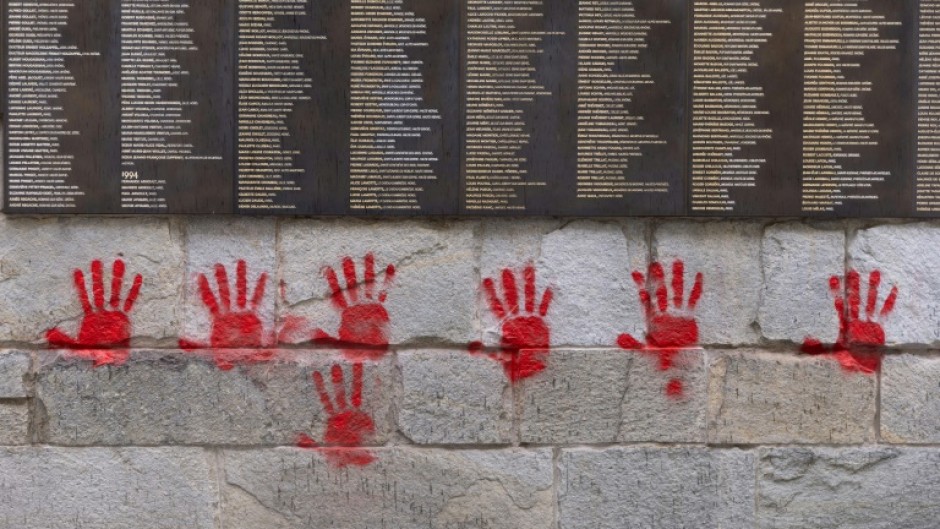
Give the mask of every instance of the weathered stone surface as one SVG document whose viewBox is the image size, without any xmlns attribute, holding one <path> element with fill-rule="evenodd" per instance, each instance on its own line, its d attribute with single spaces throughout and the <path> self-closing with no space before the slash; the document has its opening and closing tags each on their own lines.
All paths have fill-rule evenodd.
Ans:
<svg viewBox="0 0 940 529">
<path fill-rule="evenodd" d="M 0 399 L 14 399 L 27 397 L 27 390 L 24 379 L 29 370 L 30 360 L 28 353 L 13 351 L 6 351 L 0 350 Z"/>
<path fill-rule="evenodd" d="M 322 452 L 283 448 L 260 451 L 226 451 L 224 455 L 225 475 L 223 523 L 227 529 L 256 529 L 259 519 L 267 522 L 264 526 L 280 529 L 307 528 L 373 529 L 383 527 L 399 529 L 445 529 L 469 527 L 496 529 L 542 529 L 551 527 L 554 509 L 552 488 L 553 472 L 551 450 L 443 450 L 398 448 L 373 450 L 376 461 L 365 467 L 335 468 L 328 463 Z"/>
<path fill-rule="evenodd" d="M 0 403 L 0 446 L 7 446 L 27 444 L 29 442 L 28 431 L 29 418 L 28 407 L 25 401 L 17 402 L 6 401 Z"/>
<path fill-rule="evenodd" d="M 611 222 L 575 221 L 549 233 L 543 237 L 537 267 L 543 284 L 553 286 L 554 298 L 549 314 L 553 346 L 610 346 L 616 344 L 618 335 L 625 332 L 642 337 L 645 331 L 645 317 L 638 299 L 637 287 L 631 277 L 631 271 L 646 268 L 649 251 L 642 223 L 623 224 Z"/>
<path fill-rule="evenodd" d="M 549 357 L 547 371 L 519 382 L 520 420 L 521 442 L 555 444 L 570 443 L 647 442 L 705 442 L 706 379 L 703 353 L 699 351 L 686 351 L 676 356 L 670 370 L 661 370 L 659 360 L 651 354 L 619 350 L 585 351 L 554 350 Z M 668 395 L 667 386 L 674 379 L 682 382 L 682 395 Z"/>
<path fill-rule="evenodd" d="M 398 357 L 402 380 L 402 393 L 399 406 L 398 419 L 399 430 L 413 442 L 437 444 L 473 444 L 504 443 L 511 441 L 512 421 L 512 398 L 508 381 L 500 364 L 487 358 L 462 351 L 400 351 Z"/>
<path fill-rule="evenodd" d="M 876 378 L 871 375 L 843 371 L 838 362 L 826 357 L 755 351 L 709 352 L 709 442 L 734 444 L 747 443 L 859 443 L 873 441 L 876 400 Z"/>
<path fill-rule="evenodd" d="M 849 250 L 850 266 L 863 274 L 862 296 L 867 297 L 867 280 L 871 271 L 877 270 L 881 272 L 881 285 L 877 307 L 879 312 L 892 286 L 898 286 L 899 292 L 896 307 L 893 313 L 882 322 L 888 344 L 934 344 L 940 340 L 940 321 L 936 316 L 940 311 L 940 226 L 935 223 L 914 223 L 901 225 L 884 225 L 858 231 L 850 241 Z M 876 314 L 875 320 L 882 321 Z"/>
<path fill-rule="evenodd" d="M 881 435 L 883 440 L 894 443 L 940 443 L 940 359 L 909 354 L 886 356 L 883 362 L 881 384 L 881 406 L 880 413 Z"/>
<path fill-rule="evenodd" d="M 77 449 L 45 447 L 0 448 L 0 528 L 84 529 L 144 528 L 151 529 L 213 529 L 218 500 L 218 490 L 209 462 L 210 455 L 201 449 L 133 448 L 116 449 L 94 448 Z"/>
<path fill-rule="evenodd" d="M 391 343 L 448 342 L 464 344 L 474 339 L 475 301 L 479 280 L 475 255 L 474 232 L 479 223 L 466 221 L 447 223 L 384 220 L 380 222 L 317 220 L 291 220 L 280 225 L 279 252 L 285 299 L 280 309 L 281 318 L 305 318 L 311 327 L 318 327 L 336 337 L 342 313 L 330 302 L 330 289 L 322 271 L 328 266 L 337 270 L 340 282 L 344 286 L 342 266 L 344 256 L 353 258 L 360 282 L 363 277 L 363 259 L 367 253 L 374 252 L 377 269 L 382 272 L 389 263 L 398 269 L 384 305 L 389 315 Z M 383 272 L 376 277 L 380 285 L 384 280 Z"/>
<path fill-rule="evenodd" d="M 671 280 L 671 266 L 676 258 L 685 262 L 685 300 L 687 300 L 696 273 L 703 273 L 703 293 L 694 315 L 698 323 L 701 344 L 756 344 L 760 338 L 756 326 L 762 286 L 762 274 L 760 261 L 762 226 L 755 222 L 710 222 L 670 221 L 657 226 L 654 232 L 653 247 L 654 256 L 667 269 L 667 282 Z"/>
<path fill-rule="evenodd" d="M 185 279 L 182 336 L 191 341 L 209 345 L 213 319 L 209 310 L 203 302 L 198 285 L 198 275 L 204 274 L 216 299 L 225 312 L 251 312 L 257 316 L 263 327 L 262 344 L 270 346 L 276 342 L 275 313 L 278 291 L 276 244 L 276 224 L 274 220 L 250 217 L 192 217 L 187 221 L 185 244 L 187 257 Z M 246 308 L 239 308 L 237 296 L 237 263 L 240 259 L 246 261 Z M 218 263 L 225 267 L 230 296 L 230 310 L 226 311 L 220 295 L 215 269 Z M 251 309 L 251 300 L 257 289 L 262 274 L 267 274 L 264 295 L 256 309 Z"/>
<path fill-rule="evenodd" d="M 845 448 L 792 448 L 761 449 L 758 491 L 758 528 L 770 529 L 933 529 L 940 518 L 940 503 L 936 499 L 940 488 L 940 452 L 936 449 L 903 449 L 887 447 Z"/>
<path fill-rule="evenodd" d="M 538 220 L 513 221 L 505 220 L 491 220 L 484 223 L 480 268 L 482 278 L 494 278 L 500 298 L 504 298 L 501 275 L 507 267 L 515 273 L 519 298 L 523 299 L 523 270 L 529 262 L 536 266 L 537 304 L 546 288 L 552 288 L 554 297 L 545 320 L 550 328 L 552 345 L 597 346 L 612 346 L 620 333 L 627 332 L 642 336 L 645 331 L 645 323 L 630 274 L 632 270 L 645 268 L 649 250 L 645 235 L 646 224 L 639 221 L 619 223 L 610 222 L 582 221 L 565 224 L 556 221 Z M 483 327 L 483 342 L 491 347 L 500 343 L 502 321 L 493 314 L 485 297 L 480 293 L 478 309 Z"/>
<path fill-rule="evenodd" d="M 127 263 L 122 300 L 130 289 L 133 276 L 139 273 L 143 278 L 143 287 L 130 315 L 133 335 L 139 343 L 176 336 L 178 331 L 178 311 L 183 273 L 183 256 L 181 239 L 175 221 L 151 217 L 129 220 L 117 218 L 13 218 L 0 216 L 0 284 L 0 316 L 0 341 L 44 342 L 46 330 L 56 326 L 75 337 L 83 315 L 73 278 L 74 269 L 84 269 L 87 291 L 92 291 L 90 263 L 97 258 L 104 262 L 106 295 L 110 298 L 111 268 L 113 260 L 120 258 Z"/>
<path fill-rule="evenodd" d="M 52 353 L 43 356 L 37 379 L 37 397 L 45 408 L 46 419 L 40 433 L 43 442 L 67 445 L 144 445 L 159 444 L 292 445 L 302 432 L 321 442 L 329 417 L 323 409 L 312 379 L 313 371 L 323 372 L 328 391 L 333 397 L 330 370 L 335 363 L 343 366 L 346 393 L 352 395 L 352 368 L 340 355 L 321 351 L 292 351 L 280 351 L 276 360 L 268 363 L 241 366 L 229 371 L 219 370 L 209 359 L 175 352 L 134 352 L 126 365 L 93 369 L 90 363 L 58 358 Z M 382 443 L 389 430 L 389 392 L 391 388 L 391 362 L 387 360 L 380 363 L 365 362 L 363 382 L 363 409 L 375 422 L 376 434 L 367 440 L 371 443 Z"/>
<path fill-rule="evenodd" d="M 676 529 L 697 528 L 752 529 L 754 525 L 754 454 L 746 451 L 687 448 L 616 447 L 603 450 L 567 449 L 562 451 L 559 490 L 559 516 L 561 529 L 604 529 L 639 528 Z"/>
<path fill-rule="evenodd" d="M 760 328 L 763 336 L 771 340 L 784 340 L 800 343 L 807 337 L 813 337 L 825 343 L 834 343 L 838 337 L 839 321 L 828 286 L 830 277 L 843 275 L 845 266 L 845 231 L 836 229 L 817 229 L 801 223 L 792 222 L 772 225 L 765 230 L 762 243 L 761 260 L 764 280 L 759 313 Z"/>
</svg>

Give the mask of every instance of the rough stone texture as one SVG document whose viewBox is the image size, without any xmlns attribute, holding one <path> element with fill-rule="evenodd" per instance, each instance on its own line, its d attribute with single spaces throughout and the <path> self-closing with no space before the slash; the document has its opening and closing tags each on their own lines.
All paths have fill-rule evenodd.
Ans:
<svg viewBox="0 0 940 529">
<path fill-rule="evenodd" d="M 0 350 L 0 399 L 14 399 L 27 397 L 27 389 L 24 382 L 24 377 L 28 374 L 30 363 L 30 359 L 27 353 L 12 351 L 4 351 Z"/>
<path fill-rule="evenodd" d="M 400 432 L 415 443 L 429 444 L 472 444 L 505 443 L 512 440 L 512 400 L 508 380 L 501 365 L 491 359 L 461 351 L 423 351 L 399 351 L 399 363 L 402 379 L 402 394 L 399 405 L 398 422 Z"/>
<path fill-rule="evenodd" d="M 559 492 L 560 529 L 605 529 L 638 528 L 675 529 L 697 528 L 752 529 L 754 525 L 754 453 L 737 450 L 710 450 L 702 448 L 684 448 L 616 447 L 603 450 L 569 449 L 562 450 Z"/>
<path fill-rule="evenodd" d="M 145 528 L 150 529 L 215 529 L 214 517 L 218 502 L 218 490 L 208 459 L 210 455 L 201 449 L 95 448 L 79 449 L 44 447 L 0 448 L 0 528 L 85 529 Z"/>
<path fill-rule="evenodd" d="M 882 277 L 878 306 L 879 311 L 892 285 L 897 285 L 899 293 L 896 309 L 883 323 L 887 344 L 934 344 L 940 340 L 940 284 L 940 227 L 935 223 L 914 223 L 899 225 L 885 225 L 859 230 L 851 240 L 849 247 L 850 266 L 863 274 L 863 284 L 867 284 L 868 273 L 880 269 Z M 867 285 L 862 288 L 862 295 L 867 297 Z"/>
<path fill-rule="evenodd" d="M 546 371 L 521 382 L 519 388 L 521 441 L 527 443 L 547 443 L 674 442 L 705 442 L 706 379 L 702 351 L 686 351 L 676 357 L 672 369 L 660 371 L 658 359 L 649 354 L 616 350 L 594 351 L 576 351 L 554 350 L 550 355 Z M 666 395 L 666 385 L 674 378 L 683 382 L 684 391 L 681 397 Z"/>
<path fill-rule="evenodd" d="M 772 225 L 765 230 L 762 243 L 761 260 L 764 278 L 759 315 L 760 328 L 764 337 L 771 340 L 785 340 L 798 343 L 811 336 L 825 343 L 834 343 L 838 337 L 839 321 L 828 286 L 831 275 L 844 275 L 845 261 L 845 231 L 838 229 L 819 229 L 793 222 Z"/>
<path fill-rule="evenodd" d="M 219 289 L 215 274 L 215 264 L 222 264 L 226 269 L 230 292 L 232 312 L 252 312 L 261 320 L 264 330 L 264 344 L 269 346 L 276 343 L 275 314 L 278 292 L 276 245 L 276 222 L 272 219 L 221 216 L 192 218 L 187 222 L 185 244 L 187 258 L 186 262 L 184 314 L 182 336 L 189 340 L 208 345 L 212 322 L 211 313 L 203 303 L 197 284 L 199 274 L 205 274 L 213 293 L 220 304 Z M 246 261 L 247 279 L 247 301 L 252 299 L 262 272 L 267 274 L 265 294 L 257 310 L 238 309 L 236 294 L 237 263 L 240 259 Z"/>
<path fill-rule="evenodd" d="M 367 221 L 294 220 L 282 222 L 279 240 L 279 255 L 285 298 L 279 316 L 303 318 L 335 337 L 341 315 L 330 301 L 328 285 L 322 272 L 328 265 L 337 269 L 342 285 L 342 260 L 348 256 L 355 261 L 359 279 L 363 278 L 363 257 L 373 251 L 378 270 L 384 270 L 387 264 L 395 264 L 397 272 L 385 305 L 390 317 L 391 344 L 449 342 L 465 344 L 476 337 L 474 308 L 479 280 L 476 265 L 474 233 L 479 223 L 466 221 L 434 224 L 410 221 Z"/>
<path fill-rule="evenodd" d="M 603 223 L 590 221 L 577 221 L 544 235 L 537 265 L 544 283 L 554 288 L 554 299 L 550 314 L 553 346 L 610 346 L 616 344 L 618 334 L 625 332 L 640 336 L 645 332 L 645 319 L 631 275 L 632 270 L 645 269 L 649 253 L 642 224 Z"/>
<path fill-rule="evenodd" d="M 642 336 L 645 331 L 645 321 L 638 301 L 636 288 L 630 276 L 633 269 L 645 269 L 649 251 L 645 236 L 646 224 L 639 221 L 618 223 L 614 222 L 578 221 L 566 224 L 550 221 L 511 222 L 504 220 L 492 220 L 484 224 L 481 260 L 481 276 L 495 279 L 499 296 L 505 298 L 500 275 L 506 267 L 514 271 L 521 301 L 523 284 L 522 272 L 527 263 L 534 263 L 537 271 L 537 296 L 539 301 L 546 287 L 553 288 L 554 298 L 546 320 L 550 327 L 552 345 L 557 346 L 609 346 L 615 344 L 619 333 L 628 332 Z M 488 345 L 497 345 L 501 337 L 501 322 L 491 311 L 485 297 L 480 294 L 478 309 L 484 329 L 483 341 Z"/>
<path fill-rule="evenodd" d="M 755 222 L 711 222 L 671 221 L 656 226 L 653 238 L 653 256 L 667 268 L 667 280 L 671 280 L 671 265 L 676 258 L 685 262 L 686 301 L 696 273 L 701 272 L 704 276 L 702 297 L 695 312 L 702 344 L 716 344 L 733 345 L 758 343 L 760 337 L 756 327 L 762 287 L 762 273 L 760 263 L 762 225 Z"/>
<path fill-rule="evenodd" d="M 762 449 L 760 462 L 758 508 L 760 529 L 934 529 L 940 519 L 940 502 L 936 499 L 940 486 L 940 452 L 936 449 L 904 449 L 885 447 L 846 448 L 791 448 Z"/>
<path fill-rule="evenodd" d="M 887 356 L 883 362 L 881 385 L 881 408 L 880 413 L 881 435 L 884 441 L 895 443 L 940 443 L 940 362 L 940 358 L 903 354 Z"/>
<path fill-rule="evenodd" d="M 6 446 L 28 444 L 29 440 L 28 430 L 29 424 L 29 418 L 28 407 L 25 401 L 21 402 L 0 401 L 0 446 Z"/>
<path fill-rule="evenodd" d="M 178 311 L 183 274 L 183 251 L 176 221 L 152 217 L 138 217 L 132 222 L 117 218 L 89 218 L 81 217 L 40 219 L 21 217 L 13 218 L 0 215 L 0 298 L 0 308 L 0 342 L 45 342 L 45 330 L 58 326 L 68 334 L 75 336 L 83 314 L 73 280 L 73 271 L 78 268 L 85 270 L 87 289 L 91 289 L 90 262 L 100 258 L 106 266 L 105 292 L 110 295 L 111 264 L 117 257 L 125 260 L 127 268 L 123 290 L 125 297 L 135 273 L 141 273 L 144 281 L 140 296 L 131 313 L 132 332 L 137 344 L 176 337 L 178 330 Z"/>
<path fill-rule="evenodd" d="M 260 451 L 225 451 L 224 458 L 223 524 L 226 529 L 255 529 L 262 526 L 279 529 L 310 528 L 374 529 L 384 527 L 399 529 L 445 529 L 470 527 L 494 529 L 544 529 L 551 526 L 553 518 L 553 470 L 551 450 L 521 450 L 455 451 L 398 448 L 372 450 L 377 460 L 367 467 L 334 468 L 328 463 L 321 452 L 295 449 L 279 449 Z"/>
<path fill-rule="evenodd" d="M 311 378 L 313 371 L 320 371 L 330 381 L 330 368 L 335 362 L 343 365 L 347 394 L 351 394 L 352 370 L 340 355 L 319 351 L 283 351 L 276 362 L 238 367 L 230 371 L 221 371 L 209 360 L 178 352 L 135 352 L 126 365 L 92 369 L 90 363 L 56 357 L 54 353 L 44 355 L 38 374 L 36 395 L 44 407 L 46 418 L 41 430 L 41 441 L 49 443 L 71 445 L 217 444 L 222 445 L 294 444 L 299 433 L 306 433 L 321 442 L 328 417 L 323 409 Z M 387 360 L 378 364 L 366 363 L 364 371 L 363 408 L 375 421 L 376 431 L 371 443 L 382 443 L 389 430 L 389 392 L 391 388 L 391 362 Z"/>
<path fill-rule="evenodd" d="M 709 402 L 708 406 L 709 442 L 733 444 L 748 443 L 858 443 L 874 441 L 877 378 L 871 375 L 843 371 L 836 361 L 826 357 L 755 351 L 709 352 Z"/>
</svg>

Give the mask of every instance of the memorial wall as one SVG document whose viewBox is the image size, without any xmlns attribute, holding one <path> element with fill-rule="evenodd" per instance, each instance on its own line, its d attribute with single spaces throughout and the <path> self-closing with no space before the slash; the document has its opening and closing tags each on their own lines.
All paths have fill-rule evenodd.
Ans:
<svg viewBox="0 0 940 529">
<path fill-rule="evenodd" d="M 3 12 L 3 97 L 5 121 L 4 211 L 10 213 L 393 215 L 444 215 L 930 217 L 940 214 L 940 0 L 99 0 L 7 0 Z"/>
</svg>

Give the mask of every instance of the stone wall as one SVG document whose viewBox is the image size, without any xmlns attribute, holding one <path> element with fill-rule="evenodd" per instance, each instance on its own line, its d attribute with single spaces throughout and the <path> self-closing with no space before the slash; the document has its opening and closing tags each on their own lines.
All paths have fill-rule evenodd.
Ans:
<svg viewBox="0 0 940 529">
<path fill-rule="evenodd" d="M 46 218 L 0 217 L 0 528 L 426 529 L 789 528 L 936 528 L 940 521 L 940 359 L 933 352 L 940 336 L 940 226 L 934 223 L 638 220 L 533 220 L 393 221 L 244 218 Z M 142 277 L 138 296 L 132 292 L 136 273 Z"/>
</svg>

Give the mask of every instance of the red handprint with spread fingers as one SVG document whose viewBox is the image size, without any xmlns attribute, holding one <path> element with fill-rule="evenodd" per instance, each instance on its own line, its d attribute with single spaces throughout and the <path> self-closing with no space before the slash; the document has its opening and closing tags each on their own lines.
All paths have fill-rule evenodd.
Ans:
<svg viewBox="0 0 940 529">
<path fill-rule="evenodd" d="M 352 394 L 349 402 L 347 402 L 344 370 L 338 365 L 332 365 L 331 378 L 333 389 L 333 399 L 328 392 L 321 372 L 314 372 L 313 378 L 322 406 L 329 417 L 323 441 L 329 446 L 324 448 L 306 434 L 298 434 L 297 445 L 302 448 L 308 448 L 321 450 L 328 462 L 337 467 L 354 466 L 365 466 L 376 460 L 371 452 L 360 447 L 366 442 L 371 439 L 375 432 L 375 426 L 371 417 L 361 410 L 362 405 L 363 365 L 357 362 L 353 366 Z"/>
<path fill-rule="evenodd" d="M 520 307 L 515 273 L 510 269 L 503 269 L 502 278 L 503 300 L 498 297 L 494 280 L 486 277 L 483 282 L 483 290 L 492 312 L 501 322 L 501 343 L 499 352 L 483 353 L 501 363 L 508 378 L 514 382 L 533 376 L 546 368 L 545 359 L 550 347 L 550 329 L 545 320 L 553 298 L 552 288 L 545 288 L 537 308 L 536 275 L 535 267 L 530 264 L 523 270 L 524 290 L 524 306 Z M 483 347 L 482 342 L 474 342 L 469 345 L 472 353 L 482 352 Z"/>
<path fill-rule="evenodd" d="M 836 343 L 828 346 L 813 338 L 806 338 L 801 349 L 804 353 L 815 354 L 831 354 L 846 370 L 872 374 L 880 368 L 882 351 L 886 338 L 881 322 L 894 310 L 898 294 L 898 288 L 894 285 L 884 302 L 880 311 L 876 314 L 878 295 L 881 282 L 881 273 L 877 270 L 870 272 L 864 319 L 860 316 L 861 304 L 861 275 L 855 270 L 850 270 L 846 277 L 845 293 L 843 293 L 841 281 L 838 276 L 832 276 L 829 282 L 830 290 L 834 299 L 834 305 L 839 318 L 839 335 Z"/>
<path fill-rule="evenodd" d="M 187 350 L 204 349 L 213 349 L 214 358 L 218 367 L 224 370 L 232 369 L 237 362 L 250 363 L 270 360 L 272 353 L 265 351 L 256 351 L 246 354 L 226 353 L 223 349 L 255 349 L 272 346 L 275 340 L 272 333 L 265 333 L 263 324 L 258 315 L 258 308 L 264 297 L 267 278 L 267 274 L 263 273 L 258 277 L 252 297 L 248 299 L 247 266 L 244 260 L 238 260 L 236 267 L 236 297 L 234 307 L 232 301 L 228 274 L 224 265 L 216 264 L 214 269 L 218 293 L 218 297 L 214 294 L 205 274 L 199 274 L 197 283 L 203 304 L 210 312 L 212 321 L 209 337 L 209 345 L 184 339 L 179 340 L 180 347 Z"/>
<path fill-rule="evenodd" d="M 637 340 L 629 334 L 621 334 L 618 338 L 618 345 L 624 349 L 655 353 L 659 359 L 659 369 L 665 371 L 672 367 L 675 355 L 682 350 L 695 346 L 698 342 L 699 334 L 698 326 L 693 313 L 703 293 L 703 274 L 698 272 L 686 303 L 685 292 L 684 262 L 677 260 L 672 264 L 672 294 L 671 305 L 664 269 L 661 263 L 652 263 L 649 268 L 649 279 L 652 283 L 647 285 L 647 279 L 642 272 L 634 271 L 633 278 L 639 289 L 640 300 L 644 310 L 648 330 L 645 344 Z M 667 383 L 666 392 L 672 396 L 680 396 L 684 390 L 681 380 L 673 379 Z M 650 292 L 651 288 L 656 298 L 655 305 Z"/>
<path fill-rule="evenodd" d="M 93 305 L 89 299 L 83 271 L 79 268 L 74 271 L 74 284 L 84 312 L 77 338 L 70 337 L 56 327 L 45 332 L 47 340 L 50 346 L 86 351 L 77 355 L 93 360 L 95 366 L 125 363 L 128 357 L 127 349 L 130 345 L 131 323 L 128 314 L 132 309 L 139 295 L 143 280 L 141 275 L 137 273 L 122 305 L 121 298 L 126 263 L 118 259 L 113 262 L 110 296 L 106 307 L 102 261 L 96 260 L 91 263 Z"/>
<path fill-rule="evenodd" d="M 351 257 L 344 257 L 342 267 L 346 285 L 345 290 L 341 287 L 336 271 L 331 267 L 326 267 L 323 272 L 331 290 L 331 301 L 341 315 L 338 337 L 332 336 L 321 329 L 315 329 L 314 340 L 318 342 L 340 345 L 346 357 L 353 361 L 372 360 L 380 358 L 387 352 L 389 340 L 389 315 L 384 305 L 387 298 L 387 291 L 395 275 L 396 269 L 391 263 L 386 267 L 383 285 L 376 292 L 376 276 L 375 257 L 371 252 L 364 257 L 364 279 L 359 283 L 355 264 Z"/>
</svg>

